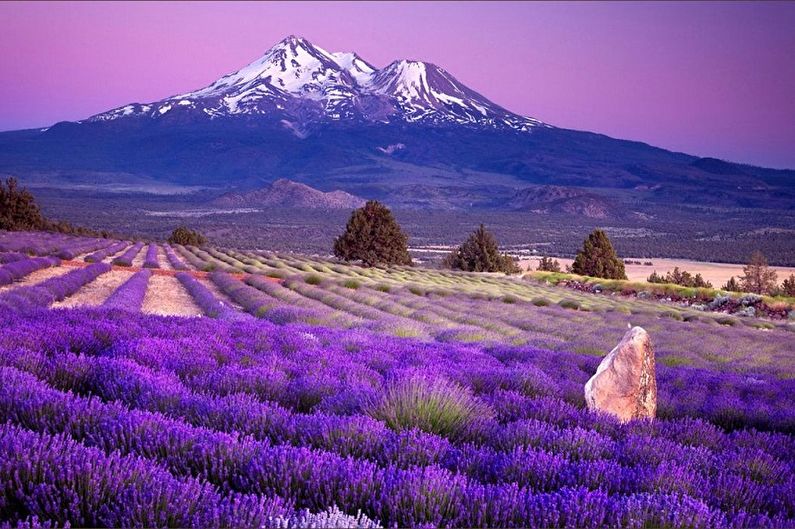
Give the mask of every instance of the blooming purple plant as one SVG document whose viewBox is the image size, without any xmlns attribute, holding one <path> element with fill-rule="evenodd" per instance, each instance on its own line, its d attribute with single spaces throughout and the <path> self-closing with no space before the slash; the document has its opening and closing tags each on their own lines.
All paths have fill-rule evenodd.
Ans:
<svg viewBox="0 0 795 529">
<path fill-rule="evenodd" d="M 143 242 L 139 242 L 133 245 L 120 256 L 113 259 L 112 264 L 119 266 L 130 267 L 133 261 L 136 257 L 143 247 Z"/>
<path fill-rule="evenodd" d="M 0 285 L 7 285 L 35 271 L 53 266 L 58 266 L 61 260 L 56 257 L 35 257 L 33 258 L 27 258 L 16 260 L 0 266 Z"/>
<path fill-rule="evenodd" d="M 125 283 L 124 283 L 115 290 L 103 303 L 103 307 L 133 311 L 140 311 L 147 289 L 149 279 L 151 275 L 151 271 L 146 268 L 132 275 Z"/>
<path fill-rule="evenodd" d="M 115 254 L 128 247 L 129 243 L 126 241 L 120 241 L 97 251 L 85 257 L 84 260 L 90 263 L 101 262 L 108 257 Z"/>
<path fill-rule="evenodd" d="M 143 265 L 146 268 L 160 268 L 158 257 L 158 249 L 156 243 L 150 243 L 147 248 L 147 250 Z"/>
</svg>

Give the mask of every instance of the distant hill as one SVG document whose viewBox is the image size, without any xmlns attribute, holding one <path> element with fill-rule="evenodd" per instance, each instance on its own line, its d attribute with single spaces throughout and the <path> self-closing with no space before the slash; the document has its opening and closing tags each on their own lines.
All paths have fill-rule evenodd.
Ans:
<svg viewBox="0 0 795 529">
<path fill-rule="evenodd" d="M 303 184 L 286 179 L 280 179 L 262 188 L 244 192 L 231 192 L 221 196 L 212 201 L 212 205 L 222 207 L 238 207 L 275 206 L 295 208 L 330 209 L 353 209 L 361 206 L 365 203 L 364 199 L 339 190 L 330 192 L 324 192 Z"/>
<path fill-rule="evenodd" d="M 518 191 L 507 203 L 508 208 L 516 210 L 527 210 L 545 213 L 565 213 L 584 216 L 590 218 L 601 219 L 619 216 L 617 207 L 609 200 L 602 196 L 579 189 L 558 186 L 547 185 L 543 186 L 531 186 Z"/>
</svg>

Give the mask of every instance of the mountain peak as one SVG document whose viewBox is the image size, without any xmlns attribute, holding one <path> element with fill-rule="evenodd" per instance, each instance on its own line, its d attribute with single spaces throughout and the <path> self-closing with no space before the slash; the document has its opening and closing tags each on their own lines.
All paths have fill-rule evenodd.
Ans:
<svg viewBox="0 0 795 529">
<path fill-rule="evenodd" d="M 403 122 L 420 122 L 433 125 L 460 125 L 476 127 L 503 128 L 526 131 L 543 124 L 537 120 L 513 114 L 465 86 L 443 69 L 431 63 L 414 60 L 397 60 L 379 70 L 353 52 L 329 52 L 296 35 L 290 35 L 269 49 L 260 57 L 239 70 L 226 75 L 204 88 L 145 105 L 132 104 L 92 117 L 88 121 L 105 121 L 131 117 L 146 117 L 157 118 L 188 114 L 211 119 L 242 115 L 257 116 L 283 123 L 287 129 L 302 137 L 317 123 L 330 121 Z"/>
</svg>

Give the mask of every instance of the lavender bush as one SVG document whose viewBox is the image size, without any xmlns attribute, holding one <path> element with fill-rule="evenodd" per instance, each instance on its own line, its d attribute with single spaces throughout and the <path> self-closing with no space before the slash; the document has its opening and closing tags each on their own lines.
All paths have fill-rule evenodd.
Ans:
<svg viewBox="0 0 795 529">
<path fill-rule="evenodd" d="M 113 259 L 112 264 L 119 266 L 130 267 L 133 261 L 143 247 L 143 243 L 139 242 L 133 245 L 120 256 Z"/>
<path fill-rule="evenodd" d="M 89 255 L 84 258 L 85 261 L 90 263 L 101 262 L 108 257 L 115 254 L 128 247 L 129 243 L 126 241 L 121 241 L 106 247 L 95 252 Z"/>
<path fill-rule="evenodd" d="M 132 275 L 125 283 L 124 283 L 115 290 L 103 303 L 103 307 L 109 308 L 122 309 L 130 311 L 140 311 L 147 289 L 149 279 L 151 275 L 151 271 L 146 268 Z"/>
<path fill-rule="evenodd" d="M 146 268 L 159 268 L 158 253 L 158 249 L 156 244 L 150 243 L 147 248 L 147 250 L 143 265 Z"/>
<path fill-rule="evenodd" d="M 58 266 L 61 260 L 56 257 L 36 257 L 34 258 L 27 258 L 16 260 L 0 266 L 0 286 L 9 284 L 35 271 L 53 266 Z"/>
</svg>

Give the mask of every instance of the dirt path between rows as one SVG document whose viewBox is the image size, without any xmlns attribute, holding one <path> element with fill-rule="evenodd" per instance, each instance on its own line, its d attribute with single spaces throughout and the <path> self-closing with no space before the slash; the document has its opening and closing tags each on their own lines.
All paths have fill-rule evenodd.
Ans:
<svg viewBox="0 0 795 529">
<path fill-rule="evenodd" d="M 141 311 L 146 314 L 186 316 L 200 316 L 204 313 L 196 304 L 189 292 L 185 289 L 176 277 L 165 275 L 153 275 L 149 281 Z"/>
</svg>

